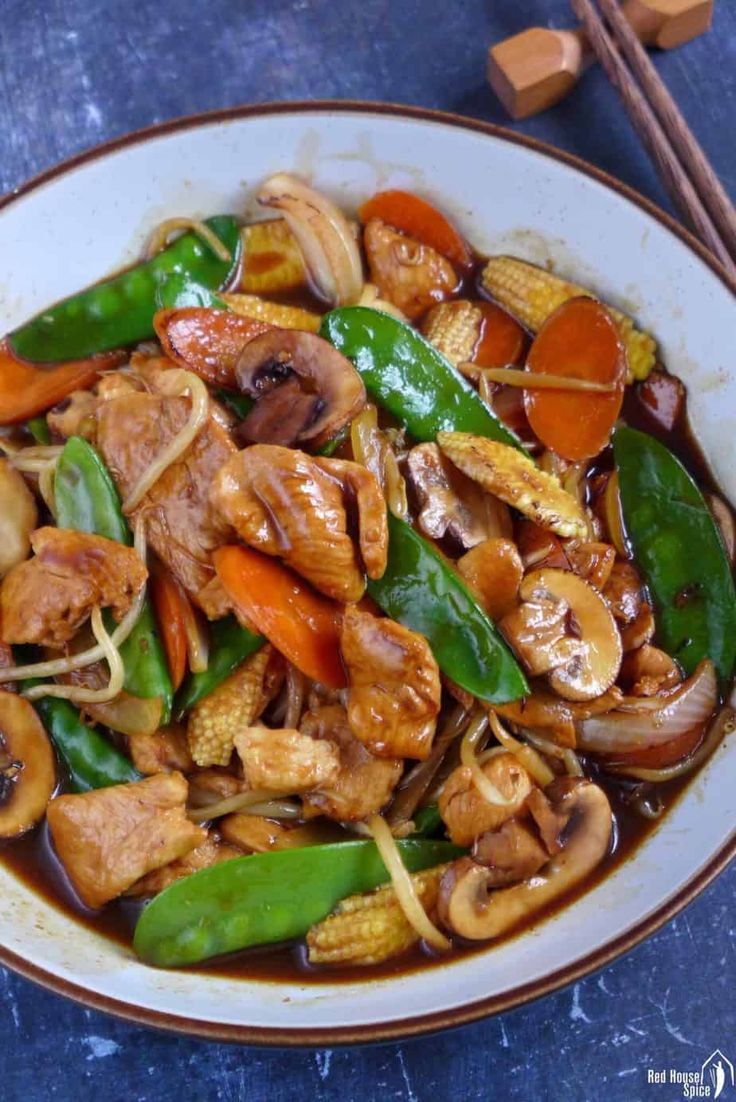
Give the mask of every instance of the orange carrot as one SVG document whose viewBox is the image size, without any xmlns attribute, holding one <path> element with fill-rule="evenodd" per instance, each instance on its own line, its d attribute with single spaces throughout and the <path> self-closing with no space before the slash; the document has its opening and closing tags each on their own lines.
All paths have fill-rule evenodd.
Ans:
<svg viewBox="0 0 736 1102">
<path fill-rule="evenodd" d="M 543 390 L 528 390 L 524 392 L 525 409 L 530 426 L 545 446 L 568 460 L 579 461 L 596 455 L 608 442 L 622 403 L 626 376 L 626 359 L 618 328 L 605 307 L 591 298 L 579 297 L 564 302 L 543 325 L 532 344 L 527 360 L 529 371 L 593 380 L 613 385 L 610 393 Z"/>
<path fill-rule="evenodd" d="M 253 338 L 273 328 L 271 324 L 224 310 L 202 307 L 189 307 L 159 310 L 154 317 L 154 328 L 165 352 L 172 360 L 192 371 L 205 381 L 216 386 L 236 389 L 235 368 L 244 345 Z"/>
<path fill-rule="evenodd" d="M 1 341 L 0 346 L 0 424 L 5 425 L 24 421 L 48 410 L 76 390 L 90 387 L 101 372 L 108 371 L 124 361 L 127 357 L 125 353 L 114 351 L 92 357 L 88 359 L 55 364 L 32 364 L 15 356 L 6 341 Z"/>
<path fill-rule="evenodd" d="M 290 661 L 307 676 L 335 689 L 345 687 L 346 681 L 339 646 L 342 612 L 340 605 L 313 590 L 304 580 L 276 560 L 247 547 L 231 545 L 214 551 L 213 559 L 219 578 L 237 610 L 245 617 Z"/>
<path fill-rule="evenodd" d="M 360 207 L 359 217 L 363 225 L 372 219 L 380 219 L 398 230 L 431 247 L 462 269 L 472 266 L 472 254 L 466 242 L 442 213 L 425 200 L 409 192 L 398 190 L 387 190 L 376 194 Z"/>
<path fill-rule="evenodd" d="M 522 326 L 508 313 L 495 303 L 482 301 L 477 303 L 483 314 L 480 333 L 472 357 L 472 362 L 481 367 L 500 367 L 516 365 L 521 362 L 527 343 L 527 336 Z"/>
<path fill-rule="evenodd" d="M 185 617 L 189 611 L 187 598 L 178 584 L 168 572 L 162 568 L 154 568 L 151 573 L 151 593 L 154 610 L 165 652 L 174 690 L 178 689 L 183 680 L 186 669 L 187 657 L 187 641 Z"/>
</svg>

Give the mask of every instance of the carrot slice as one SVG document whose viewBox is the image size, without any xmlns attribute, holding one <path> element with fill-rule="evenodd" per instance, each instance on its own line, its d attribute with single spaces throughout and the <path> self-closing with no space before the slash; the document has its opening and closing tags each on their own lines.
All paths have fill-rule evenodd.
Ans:
<svg viewBox="0 0 736 1102">
<path fill-rule="evenodd" d="M 22 422 L 49 409 L 78 389 L 86 389 L 94 383 L 100 373 L 110 370 L 128 358 L 124 352 L 114 351 L 94 356 L 88 359 L 55 364 L 30 363 L 15 357 L 6 341 L 1 341 L 0 346 L 0 425 Z"/>
<path fill-rule="evenodd" d="M 236 389 L 235 369 L 244 345 L 250 340 L 275 327 L 265 322 L 225 310 L 203 307 L 188 307 L 159 310 L 154 317 L 154 328 L 165 352 L 170 358 L 212 385 Z"/>
<path fill-rule="evenodd" d="M 705 727 L 702 723 L 662 744 L 610 757 L 611 763 L 656 769 L 667 767 L 676 763 L 693 752 L 703 739 Z"/>
<path fill-rule="evenodd" d="M 358 215 L 363 225 L 372 219 L 380 219 L 398 230 L 431 247 L 461 268 L 472 267 L 472 254 L 468 245 L 443 214 L 425 200 L 411 193 L 400 190 L 387 190 L 376 194 L 361 206 Z"/>
<path fill-rule="evenodd" d="M 480 333 L 472 355 L 472 362 L 481 367 L 501 367 L 519 364 L 526 349 L 527 339 L 526 333 L 517 320 L 495 303 L 485 302 L 477 302 L 483 316 Z"/>
<path fill-rule="evenodd" d="M 335 689 L 345 687 L 346 678 L 340 655 L 339 643 L 342 617 L 341 606 L 316 592 L 303 580 L 276 560 L 244 546 L 229 545 L 214 552 L 213 559 L 220 580 L 237 609 L 290 661 L 307 676 Z"/>
<path fill-rule="evenodd" d="M 530 371 L 593 380 L 612 385 L 610 393 L 543 390 L 527 390 L 524 395 L 526 414 L 532 429 L 544 445 L 568 460 L 579 461 L 596 455 L 608 442 L 622 403 L 626 376 L 626 359 L 618 328 L 605 307 L 591 298 L 579 297 L 563 303 L 544 324 L 533 342 L 527 358 L 527 367 Z"/>
<path fill-rule="evenodd" d="M 186 669 L 187 657 L 186 615 L 189 611 L 187 599 L 178 584 L 168 572 L 160 568 L 155 568 L 151 574 L 151 595 L 156 619 L 162 639 L 168 666 L 174 690 L 178 689 L 183 680 Z"/>
</svg>

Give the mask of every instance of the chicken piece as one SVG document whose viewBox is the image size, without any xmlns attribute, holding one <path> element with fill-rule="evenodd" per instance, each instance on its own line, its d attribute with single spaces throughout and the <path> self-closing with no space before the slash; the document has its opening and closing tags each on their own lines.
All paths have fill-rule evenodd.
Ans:
<svg viewBox="0 0 736 1102">
<path fill-rule="evenodd" d="M 503 618 L 498 626 L 504 637 L 531 676 L 538 676 L 565 665 L 578 655 L 583 653 L 584 647 L 582 641 L 573 634 L 573 625 L 570 621 L 570 606 L 566 601 L 547 591 L 539 590 Z"/>
<path fill-rule="evenodd" d="M 520 813 L 532 788 L 532 781 L 515 756 L 506 751 L 489 757 L 482 767 L 484 773 L 505 799 L 510 801 L 507 805 L 501 806 L 488 803 L 475 786 L 470 768 L 463 765 L 457 766 L 447 779 L 438 800 L 438 807 L 451 839 L 455 844 L 466 846 L 472 844 L 476 838 L 488 831 L 498 829 L 505 821 Z"/>
<path fill-rule="evenodd" d="M 590 524 L 581 506 L 573 496 L 564 490 L 556 477 L 538 468 L 530 458 L 515 448 L 486 438 L 467 433 L 440 431 L 437 436 L 437 441 L 443 453 L 468 477 L 474 480 L 486 491 L 493 494 L 541 526 L 563 537 L 587 538 Z"/>
<path fill-rule="evenodd" d="M 637 649 L 650 642 L 654 635 L 656 626 L 652 609 L 648 602 L 643 602 L 636 618 L 630 623 L 621 625 L 620 629 L 623 651 L 626 653 Z"/>
<path fill-rule="evenodd" d="M 346 836 L 343 830 L 338 826 L 318 820 L 298 826 L 294 826 L 256 815 L 236 813 L 227 816 L 219 821 L 219 831 L 224 839 L 244 852 L 263 852 L 328 843 L 345 840 Z"/>
<path fill-rule="evenodd" d="M 379 578 L 385 570 L 388 543 L 386 505 L 376 476 L 354 462 L 314 458 L 296 450 L 273 445 L 253 445 L 230 459 L 215 477 L 210 499 L 222 517 L 247 544 L 269 555 L 279 557 L 326 595 L 347 603 L 360 600 L 365 590 L 363 566 L 370 577 Z M 346 502 L 353 498 L 357 508 L 360 556 L 351 537 Z"/>
<path fill-rule="evenodd" d="M 635 696 L 654 696 L 663 691 L 674 687 L 682 681 L 682 674 L 674 660 L 659 648 L 646 644 L 628 653 L 623 660 L 620 673 L 620 680 L 627 692 Z"/>
<path fill-rule="evenodd" d="M 498 715 L 519 727 L 540 731 L 545 737 L 549 737 L 561 747 L 576 748 L 576 723 L 581 720 L 616 709 L 621 702 L 622 696 L 621 690 L 614 686 L 601 695 L 589 701 L 578 701 L 564 700 L 539 683 L 534 683 L 532 693 L 524 699 L 493 707 Z"/>
<path fill-rule="evenodd" d="M 340 705 L 326 705 L 304 716 L 300 731 L 311 738 L 328 741 L 339 751 L 340 767 L 336 779 L 329 785 L 324 785 L 305 796 L 303 804 L 305 818 L 322 814 L 335 821 L 362 821 L 370 815 L 381 811 L 388 801 L 402 774 L 404 763 L 401 759 L 375 758 L 354 736 L 349 726 L 345 710 Z"/>
<path fill-rule="evenodd" d="M 431 307 L 455 294 L 459 288 L 459 280 L 450 262 L 433 249 L 399 233 L 378 219 L 372 219 L 365 226 L 363 239 L 372 283 L 376 285 L 382 297 L 398 307 L 406 317 L 413 320 L 419 317 Z"/>
<path fill-rule="evenodd" d="M 495 537 L 477 545 L 460 558 L 456 565 L 459 572 L 470 588 L 477 596 L 481 605 L 494 621 L 501 619 L 515 607 L 519 588 L 524 572 L 521 558 L 515 544 L 509 540 Z"/>
<path fill-rule="evenodd" d="M 12 649 L 9 645 L 0 641 L 0 678 L 3 671 L 4 670 L 13 668 L 16 664 Z M 4 682 L 0 679 L 0 691 L 18 693 L 18 683 L 10 681 Z"/>
<path fill-rule="evenodd" d="M 488 887 L 497 887 L 523 881 L 534 875 L 549 859 L 549 854 L 532 828 L 514 818 L 508 820 L 497 830 L 485 832 L 476 839 L 472 855 L 476 862 L 492 870 L 492 874 L 488 881 Z"/>
<path fill-rule="evenodd" d="M 610 577 L 615 562 L 616 554 L 615 548 L 608 543 L 597 541 L 575 541 L 567 541 L 564 550 L 565 555 L 572 570 L 590 584 L 600 591 L 604 589 Z"/>
<path fill-rule="evenodd" d="M 80 436 L 92 442 L 96 439 L 96 415 L 100 400 L 92 391 L 83 390 L 74 392 L 51 409 L 47 415 L 47 423 L 52 436 L 67 439 L 72 436 Z"/>
<path fill-rule="evenodd" d="M 426 759 L 430 753 L 440 706 L 441 688 L 439 669 L 427 642 L 422 636 L 387 618 L 379 618 L 349 605 L 345 611 L 341 636 L 341 650 L 348 674 L 349 688 L 347 711 L 349 725 L 355 737 L 378 757 Z"/>
<path fill-rule="evenodd" d="M 545 793 L 539 788 L 534 788 L 527 799 L 526 809 L 534 820 L 539 835 L 548 855 L 552 856 L 562 849 L 561 835 L 570 818 L 560 809 L 559 803 L 555 806 Z M 561 793 L 568 787 L 567 783 L 578 779 L 563 777 L 554 782 L 556 792 Z"/>
<path fill-rule="evenodd" d="M 445 459 L 435 443 L 422 443 L 411 449 L 406 460 L 407 480 L 418 509 L 417 523 L 424 534 L 436 540 L 448 538 L 456 549 L 468 550 L 490 537 L 499 535 L 495 509 L 490 504 L 490 499 L 469 479 L 464 476 Z"/>
<path fill-rule="evenodd" d="M 264 727 L 251 727 L 235 735 L 235 746 L 242 763 L 245 777 L 251 788 L 290 794 L 304 792 L 321 785 L 330 786 L 337 778 L 340 767 L 339 753 L 333 745 L 315 740 L 294 729 L 271 729 Z"/>
<path fill-rule="evenodd" d="M 631 624 L 637 619 L 643 603 L 642 582 L 637 570 L 632 564 L 625 561 L 616 561 L 613 566 L 608 580 L 603 591 L 603 595 L 609 608 L 616 620 L 625 624 Z"/>
<path fill-rule="evenodd" d="M 3 641 L 10 644 L 31 643 L 52 647 L 61 647 L 73 637 L 95 607 L 110 608 L 116 620 L 122 619 L 146 580 L 148 571 L 134 549 L 99 536 L 45 526 L 30 536 L 34 557 L 16 566 L 4 579 L 0 588 L 0 608 Z"/>
<path fill-rule="evenodd" d="M 246 792 L 250 787 L 247 781 L 241 776 L 227 770 L 214 767 L 194 771 L 187 776 L 190 788 L 190 802 L 195 806 L 199 807 Z"/>
<path fill-rule="evenodd" d="M 212 834 L 208 834 L 204 842 L 180 858 L 147 874 L 129 888 L 124 895 L 131 897 L 143 897 L 157 894 L 176 881 L 201 870 L 243 855 L 239 849 L 229 845 L 219 843 Z"/>
<path fill-rule="evenodd" d="M 275 692 L 277 685 L 267 675 L 272 649 L 268 644 L 243 662 L 214 690 L 194 705 L 190 712 L 187 729 L 188 744 L 194 762 L 201 767 L 216 765 L 226 766 L 231 759 L 237 733 L 249 728 L 260 715 Z"/>
<path fill-rule="evenodd" d="M 186 817 L 187 783 L 181 773 L 159 774 L 135 783 L 112 786 L 77 795 L 62 795 L 51 801 L 47 810 L 47 819 L 55 849 L 76 891 L 86 906 L 96 909 L 115 898 L 148 873 L 179 859 L 206 841 L 207 832 Z"/>
<path fill-rule="evenodd" d="M 232 528 L 222 520 L 209 501 L 209 488 L 217 472 L 237 450 L 228 432 L 211 416 L 182 457 L 166 469 L 132 514 L 145 513 L 148 543 L 197 605 L 211 618 L 219 618 L 223 612 L 220 600 L 210 602 L 208 584 L 215 575 L 211 560 L 212 551 L 233 540 Z M 188 399 L 136 392 L 103 403 L 98 410 L 98 446 L 123 498 L 131 492 L 144 472 L 186 423 L 192 408 Z"/>
<path fill-rule="evenodd" d="M 149 776 L 164 772 L 178 771 L 186 774 L 195 767 L 187 743 L 186 731 L 181 725 L 173 724 L 161 728 L 152 734 L 138 734 L 128 736 L 128 744 L 131 758 L 135 767 L 142 773 Z"/>
</svg>

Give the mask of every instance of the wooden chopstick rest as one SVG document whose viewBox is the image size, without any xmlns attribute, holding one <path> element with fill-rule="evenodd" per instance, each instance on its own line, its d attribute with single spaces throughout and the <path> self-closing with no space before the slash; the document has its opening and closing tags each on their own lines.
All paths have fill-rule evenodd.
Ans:
<svg viewBox="0 0 736 1102">
<path fill-rule="evenodd" d="M 582 29 L 562 30 L 534 26 L 491 47 L 488 54 L 487 75 L 489 83 L 512 118 L 524 118 L 542 111 L 563 99 L 572 89 L 582 74 L 596 60 Z M 624 0 L 622 12 L 642 43 L 664 49 L 670 49 L 696 38 L 710 27 L 714 0 Z"/>
</svg>

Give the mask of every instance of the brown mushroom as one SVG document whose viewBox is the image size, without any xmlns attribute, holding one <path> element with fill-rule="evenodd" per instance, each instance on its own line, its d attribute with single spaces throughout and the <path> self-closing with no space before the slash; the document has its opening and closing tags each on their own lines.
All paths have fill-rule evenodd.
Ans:
<svg viewBox="0 0 736 1102">
<path fill-rule="evenodd" d="M 570 700 L 591 700 L 601 695 L 612 686 L 619 672 L 622 656 L 622 646 L 618 628 L 603 598 L 594 588 L 572 572 L 546 568 L 530 573 L 523 581 L 519 591 L 523 611 L 526 602 L 534 608 L 548 605 L 564 611 L 566 634 L 554 647 L 555 655 L 565 654 L 562 646 L 568 639 L 578 644 L 573 653 L 566 661 L 557 661 L 546 670 L 550 685 L 560 696 Z M 519 636 L 514 634 L 516 611 L 502 621 L 502 627 L 512 646 L 519 647 Z M 522 640 L 525 652 L 534 653 L 533 624 Z M 541 621 L 540 630 L 547 627 L 546 621 Z"/>
<path fill-rule="evenodd" d="M 32 705 L 25 699 L 12 693 L 0 690 L 0 838 L 14 837 L 32 828 L 43 816 L 56 784 L 55 758 L 48 736 Z"/>
<path fill-rule="evenodd" d="M 438 916 L 448 930 L 467 940 L 489 940 L 503 935 L 534 916 L 587 877 L 603 858 L 609 848 L 612 826 L 612 816 L 608 800 L 601 787 L 584 780 L 571 784 L 567 778 L 561 786 L 557 781 L 548 792 L 554 807 L 565 814 L 567 823 L 561 839 L 562 849 L 529 879 L 510 887 L 492 890 L 496 873 L 466 857 L 454 862 L 442 878 L 438 900 Z"/>
<path fill-rule="evenodd" d="M 519 588 L 523 574 L 523 565 L 517 547 L 512 541 L 501 538 L 493 538 L 478 544 L 459 559 L 456 565 L 458 570 L 490 617 L 495 621 L 500 619 L 515 607 Z"/>
<path fill-rule="evenodd" d="M 359 374 L 348 360 L 328 342 L 317 335 L 297 330 L 272 329 L 251 340 L 244 346 L 234 371 L 241 391 L 257 401 L 240 426 L 239 433 L 243 443 L 269 443 L 289 446 L 299 443 L 319 448 L 331 439 L 360 412 L 366 401 L 365 387 Z"/>
</svg>

